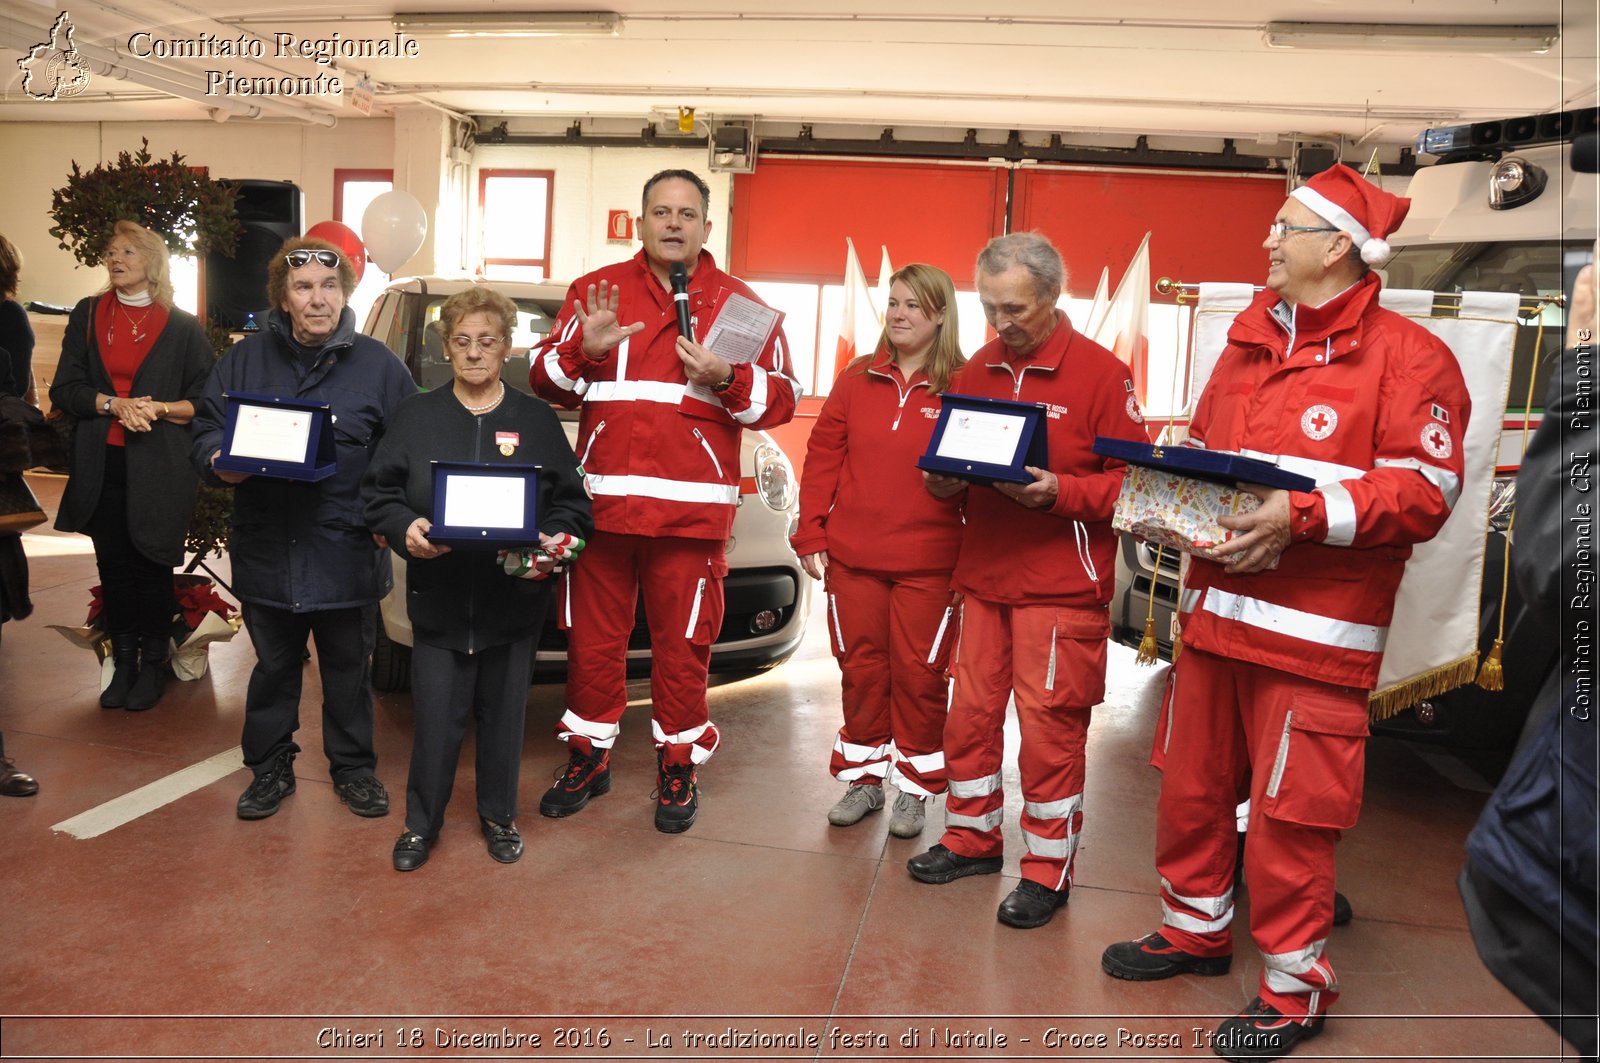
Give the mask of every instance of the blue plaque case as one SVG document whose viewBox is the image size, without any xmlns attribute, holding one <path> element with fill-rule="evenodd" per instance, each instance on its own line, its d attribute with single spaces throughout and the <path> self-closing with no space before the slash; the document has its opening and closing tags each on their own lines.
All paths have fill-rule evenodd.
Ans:
<svg viewBox="0 0 1600 1063">
<path fill-rule="evenodd" d="M 427 536 L 430 542 L 458 548 L 516 549 L 539 545 L 538 524 L 539 481 L 543 466 L 512 464 L 433 461 L 432 466 L 434 523 Z M 520 526 L 450 526 L 443 523 L 443 514 L 447 511 L 450 477 L 462 475 L 513 476 L 521 478 L 524 493 L 523 522 Z"/>
<path fill-rule="evenodd" d="M 1195 479 L 1231 484 L 1254 484 L 1287 490 L 1307 492 L 1314 489 L 1316 481 L 1308 476 L 1288 471 L 1272 463 L 1229 452 L 1210 451 L 1203 448 L 1178 445 L 1161 446 L 1107 437 L 1096 437 L 1092 450 L 1101 455 Z"/>
<path fill-rule="evenodd" d="M 1025 470 L 1025 466 L 1047 468 L 1048 455 L 1045 408 L 1039 404 L 945 392 L 940 395 L 941 409 L 926 452 L 916 463 L 918 469 L 983 484 L 999 481 L 1026 484 L 1034 482 L 1034 477 Z M 952 414 L 958 411 L 973 411 L 1019 415 L 1025 419 L 1012 462 L 1008 464 L 990 463 L 939 456 L 937 452 Z"/>
<path fill-rule="evenodd" d="M 336 450 L 331 424 L 331 411 L 328 404 L 286 397 L 237 392 L 224 395 L 226 406 L 222 450 L 213 463 L 214 469 L 270 478 L 310 482 L 317 482 L 332 476 L 336 470 Z M 312 418 L 304 455 L 299 461 L 282 461 L 232 455 L 234 440 L 241 411 L 252 407 L 265 407 L 277 410 L 296 410 L 308 412 Z"/>
</svg>

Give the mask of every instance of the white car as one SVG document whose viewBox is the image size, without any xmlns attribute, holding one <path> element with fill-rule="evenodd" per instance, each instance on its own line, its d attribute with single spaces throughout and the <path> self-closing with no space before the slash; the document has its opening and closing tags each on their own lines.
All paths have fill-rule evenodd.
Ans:
<svg viewBox="0 0 1600 1063">
<path fill-rule="evenodd" d="M 788 457 L 764 432 L 745 431 L 741 447 L 740 499 L 726 553 L 729 569 L 724 585 L 726 607 L 722 628 L 712 648 L 712 673 L 752 673 L 784 663 L 799 647 L 809 610 L 811 587 L 787 541 L 798 517 L 796 478 Z M 415 381 L 424 389 L 446 386 L 452 379 L 451 366 L 445 361 L 439 323 L 440 308 L 448 297 L 480 281 L 422 277 L 395 280 L 375 301 L 362 331 L 388 345 L 407 365 Z M 551 329 L 565 296 L 565 284 L 487 281 L 520 308 L 511 352 L 501 373 L 507 385 L 529 393 L 529 352 Z M 373 684 L 380 690 L 402 690 L 408 685 L 412 631 L 406 609 L 405 563 L 394 558 L 395 587 L 381 604 L 381 622 L 373 663 Z M 556 627 L 553 611 L 535 657 L 535 679 L 559 679 L 565 675 L 566 633 Z M 627 652 L 629 676 L 643 676 L 649 671 L 650 643 L 641 602 Z M 576 440 L 579 413 L 557 408 L 571 444 Z"/>
</svg>

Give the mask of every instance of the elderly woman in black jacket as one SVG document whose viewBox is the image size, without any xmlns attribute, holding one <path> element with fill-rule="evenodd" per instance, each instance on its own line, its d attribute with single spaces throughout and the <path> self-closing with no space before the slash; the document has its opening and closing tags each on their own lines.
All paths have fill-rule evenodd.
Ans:
<svg viewBox="0 0 1600 1063">
<path fill-rule="evenodd" d="M 198 320 L 174 306 L 166 243 L 160 236 L 130 221 L 119 221 L 105 256 L 110 281 L 104 293 L 79 301 L 69 318 L 50 395 L 51 404 L 77 417 L 71 464 L 55 527 L 68 532 L 85 531 L 93 541 L 102 587 L 101 629 L 111 636 L 115 673 L 100 697 L 101 708 L 152 709 L 164 692 L 167 649 L 177 608 L 171 570 L 183 561 L 183 546 L 199 482 L 188 460 L 189 424 L 216 357 Z"/>
<path fill-rule="evenodd" d="M 407 606 L 414 633 L 412 664 L 415 734 L 408 784 L 406 824 L 393 850 L 393 867 L 404 872 L 423 866 L 441 828 L 468 719 L 477 715 L 477 811 L 490 856 L 505 864 L 519 859 L 524 847 L 514 822 L 527 695 L 533 653 L 552 595 L 551 571 L 574 558 L 593 529 L 591 509 L 573 451 L 554 412 L 541 401 L 506 386 L 501 378 L 517 314 L 514 302 L 496 291 L 479 285 L 450 298 L 441 309 L 441 326 L 454 377 L 452 386 L 417 395 L 400 406 L 379 445 L 363 484 L 367 525 L 407 561 Z M 432 460 L 543 466 L 538 501 L 540 551 L 500 557 L 492 550 L 452 550 L 427 539 L 434 517 Z"/>
</svg>

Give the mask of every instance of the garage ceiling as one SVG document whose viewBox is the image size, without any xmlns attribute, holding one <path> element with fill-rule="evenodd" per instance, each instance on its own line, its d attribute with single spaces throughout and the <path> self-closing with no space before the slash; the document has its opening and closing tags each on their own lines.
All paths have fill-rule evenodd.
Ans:
<svg viewBox="0 0 1600 1063">
<path fill-rule="evenodd" d="M 417 34 L 415 57 L 339 59 L 335 71 L 347 82 L 364 72 L 376 83 L 375 116 L 418 102 L 473 116 L 634 128 L 692 106 L 700 118 L 756 118 L 764 123 L 809 123 L 877 129 L 1020 129 L 1026 134 L 1236 136 L 1271 144 L 1282 138 L 1328 139 L 1361 146 L 1408 144 L 1426 126 L 1595 106 L 1597 77 L 1595 4 L 1547 0 L 1237 0 L 1214 4 L 1152 0 L 1110 6 L 1017 0 L 991 15 L 950 0 L 885 0 L 873 6 L 758 0 L 731 8 L 710 0 L 624 0 L 606 6 L 622 18 L 616 35 L 455 39 Z M 309 77 L 324 69 L 307 59 L 274 57 L 277 33 L 298 38 L 393 41 L 395 0 L 320 5 L 301 0 L 70 0 L 66 9 L 93 77 L 79 96 L 40 102 L 25 96 L 17 61 L 46 37 L 59 8 L 31 0 L 0 0 L 0 121 L 229 119 L 262 102 L 236 94 L 204 97 L 208 68 L 247 78 Z M 1546 54 L 1495 54 L 1465 42 L 1439 50 L 1387 51 L 1362 43 L 1335 50 L 1269 49 L 1263 27 L 1281 21 L 1510 25 L 1554 24 L 1560 36 Z M 260 39 L 264 59 L 128 57 L 130 38 L 142 31 L 149 40 Z M 360 121 L 346 100 L 312 96 L 266 101 L 261 118 Z M 549 4 L 487 0 L 414 0 L 401 10 L 510 15 L 572 9 Z"/>
</svg>

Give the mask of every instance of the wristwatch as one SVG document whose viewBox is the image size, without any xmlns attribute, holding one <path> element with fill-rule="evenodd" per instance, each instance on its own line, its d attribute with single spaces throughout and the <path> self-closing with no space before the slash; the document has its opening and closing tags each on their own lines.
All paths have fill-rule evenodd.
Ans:
<svg viewBox="0 0 1600 1063">
<path fill-rule="evenodd" d="M 102 405 L 101 408 L 101 412 L 106 415 L 110 415 L 113 401 L 116 396 L 109 396 Z"/>
<path fill-rule="evenodd" d="M 711 385 L 710 390 L 715 393 L 721 393 L 727 391 L 735 381 L 735 372 L 731 367 L 727 377 L 715 384 Z"/>
</svg>

